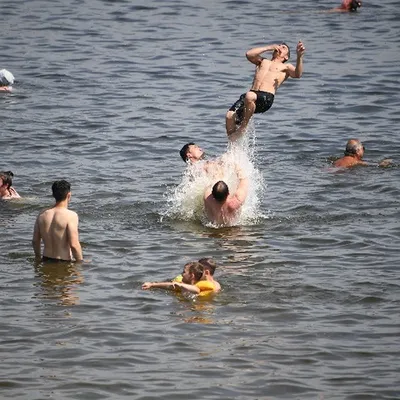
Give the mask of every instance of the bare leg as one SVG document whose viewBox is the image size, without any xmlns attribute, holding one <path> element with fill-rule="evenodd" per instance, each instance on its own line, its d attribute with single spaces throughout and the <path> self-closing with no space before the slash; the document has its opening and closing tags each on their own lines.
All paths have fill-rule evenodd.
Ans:
<svg viewBox="0 0 400 400">
<path fill-rule="evenodd" d="M 255 111 L 256 107 L 256 103 L 257 97 L 256 93 L 252 92 L 247 92 L 245 98 L 245 102 L 244 115 L 243 120 L 239 128 L 239 130 L 243 132 L 246 130 L 248 123 L 253 115 Z"/>
<path fill-rule="evenodd" d="M 233 133 L 235 132 L 236 128 L 236 113 L 233 111 L 228 110 L 226 114 L 226 130 L 228 137 Z"/>
<path fill-rule="evenodd" d="M 244 114 L 242 122 L 238 129 L 233 133 L 235 134 L 231 136 L 231 140 L 236 140 L 239 138 L 246 132 L 247 126 L 256 109 L 256 103 L 257 97 L 256 93 L 250 91 L 248 92 L 247 92 L 245 97 Z"/>
</svg>

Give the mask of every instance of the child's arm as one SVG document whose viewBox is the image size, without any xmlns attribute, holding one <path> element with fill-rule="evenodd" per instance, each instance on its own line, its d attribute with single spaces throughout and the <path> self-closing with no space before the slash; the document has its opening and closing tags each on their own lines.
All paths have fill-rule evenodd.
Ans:
<svg viewBox="0 0 400 400">
<path fill-rule="evenodd" d="M 174 289 L 176 286 L 176 282 L 144 282 L 142 286 L 142 289 L 145 290 L 152 288 L 153 288 Z"/>
<path fill-rule="evenodd" d="M 175 282 L 175 285 L 184 289 L 190 292 L 191 293 L 199 294 L 200 293 L 200 289 L 196 286 L 188 284 L 183 283 Z"/>
</svg>

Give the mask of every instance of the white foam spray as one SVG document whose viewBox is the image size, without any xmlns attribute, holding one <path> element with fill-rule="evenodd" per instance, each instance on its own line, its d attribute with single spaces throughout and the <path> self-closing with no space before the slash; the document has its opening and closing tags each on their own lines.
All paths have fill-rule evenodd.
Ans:
<svg viewBox="0 0 400 400">
<path fill-rule="evenodd" d="M 238 184 L 238 180 L 235 165 L 239 165 L 243 172 L 249 179 L 249 190 L 247 198 L 241 209 L 236 225 L 249 225 L 256 224 L 262 218 L 266 218 L 260 211 L 260 200 L 265 188 L 261 173 L 255 166 L 255 141 L 254 130 L 249 127 L 248 132 L 244 138 L 234 143 L 229 143 L 226 152 L 216 159 L 199 161 L 188 166 L 183 174 L 182 180 L 167 196 L 168 207 L 165 216 L 175 219 L 190 221 L 199 221 L 205 225 L 213 226 L 207 221 L 204 210 L 204 193 L 207 188 L 214 185 L 217 181 L 222 180 L 228 185 L 231 194 L 236 191 Z"/>
</svg>

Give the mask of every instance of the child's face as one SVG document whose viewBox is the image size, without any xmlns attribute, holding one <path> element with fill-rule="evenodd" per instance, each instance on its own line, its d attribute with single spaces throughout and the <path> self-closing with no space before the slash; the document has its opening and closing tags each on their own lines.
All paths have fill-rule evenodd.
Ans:
<svg viewBox="0 0 400 400">
<path fill-rule="evenodd" d="M 187 284 L 191 284 L 192 282 L 193 276 L 194 275 L 189 272 L 189 266 L 185 266 L 183 271 L 182 274 L 182 282 Z"/>
</svg>

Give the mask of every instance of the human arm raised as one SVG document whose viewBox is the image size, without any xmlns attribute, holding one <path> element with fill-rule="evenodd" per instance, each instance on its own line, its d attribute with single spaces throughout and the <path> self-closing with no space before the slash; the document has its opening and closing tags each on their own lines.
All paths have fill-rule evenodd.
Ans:
<svg viewBox="0 0 400 400">
<path fill-rule="evenodd" d="M 243 171 L 237 164 L 236 166 L 236 170 L 239 181 L 238 187 L 234 195 L 232 200 L 233 200 L 230 204 L 230 208 L 234 210 L 238 209 L 242 206 L 246 199 L 248 194 L 249 182 L 249 181 L 248 177 L 244 175 Z"/>
<path fill-rule="evenodd" d="M 247 51 L 246 54 L 246 58 L 252 63 L 256 65 L 259 65 L 263 59 L 261 56 L 264 52 L 270 51 L 274 51 L 276 50 L 278 46 L 277 44 L 272 44 L 274 45 L 271 45 L 260 47 L 253 48 Z"/>
<path fill-rule="evenodd" d="M 305 47 L 304 45 L 300 40 L 297 45 L 296 52 L 297 52 L 296 67 L 290 64 L 286 67 L 288 67 L 286 73 L 292 78 L 301 78 L 301 77 L 303 73 L 303 58 L 305 51 Z"/>
</svg>

